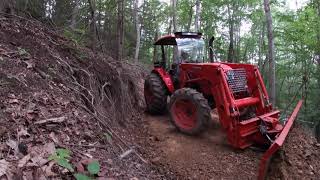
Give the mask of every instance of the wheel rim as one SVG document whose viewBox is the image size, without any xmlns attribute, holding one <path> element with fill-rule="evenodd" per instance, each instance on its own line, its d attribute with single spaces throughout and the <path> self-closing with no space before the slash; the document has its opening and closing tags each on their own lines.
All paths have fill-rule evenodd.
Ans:
<svg viewBox="0 0 320 180">
<path fill-rule="evenodd" d="M 145 99 L 147 106 L 152 103 L 153 99 L 154 101 L 154 96 L 152 91 L 150 85 L 146 84 L 145 90 L 144 91 Z"/>
<path fill-rule="evenodd" d="M 178 100 L 173 104 L 172 108 L 172 112 L 171 112 L 175 122 L 176 122 L 177 126 L 183 129 L 188 130 L 189 130 L 195 127 L 196 126 L 197 116 L 197 109 L 193 102 L 192 101 L 183 99 L 184 100 Z"/>
</svg>

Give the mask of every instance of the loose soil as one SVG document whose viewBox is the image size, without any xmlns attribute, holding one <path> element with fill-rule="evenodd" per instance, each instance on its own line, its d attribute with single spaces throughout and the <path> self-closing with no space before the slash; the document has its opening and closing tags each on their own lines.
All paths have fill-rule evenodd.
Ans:
<svg viewBox="0 0 320 180">
<path fill-rule="evenodd" d="M 281 151 L 275 156 L 274 161 L 270 168 L 270 179 L 320 179 L 320 145 L 312 135 L 311 137 L 311 133 L 308 133 L 308 130 L 297 124 L 291 131 Z"/>
<path fill-rule="evenodd" d="M 184 179 L 256 179 L 257 175 L 257 170 L 259 159 L 261 154 L 250 149 L 244 150 L 234 150 L 227 144 L 225 134 L 217 124 L 216 124 L 205 133 L 200 136 L 194 137 L 189 136 L 179 133 L 169 121 L 168 116 L 158 116 L 158 117 L 147 115 L 145 117 L 150 123 L 150 131 L 151 131 L 154 148 L 158 151 L 159 156 L 154 158 L 153 162 L 160 165 L 164 165 L 173 170 L 176 174 Z M 217 120 L 218 117 L 213 117 Z"/>
<path fill-rule="evenodd" d="M 226 141 L 225 133 L 219 128 L 217 115 L 213 113 L 214 126 L 200 136 L 196 137 L 187 136 L 178 132 L 170 122 L 168 116 L 151 116 L 147 114 L 145 116 L 149 123 L 149 128 L 151 136 L 152 145 L 156 152 L 152 161 L 156 165 L 165 167 L 171 169 L 177 176 L 183 179 L 257 179 L 259 161 L 263 153 L 256 149 L 236 150 L 230 147 Z M 310 133 L 299 125 L 295 125 L 289 135 L 285 144 L 275 155 L 271 160 L 267 174 L 266 179 L 319 179 L 320 175 L 320 169 L 319 165 L 320 145 Z"/>
</svg>

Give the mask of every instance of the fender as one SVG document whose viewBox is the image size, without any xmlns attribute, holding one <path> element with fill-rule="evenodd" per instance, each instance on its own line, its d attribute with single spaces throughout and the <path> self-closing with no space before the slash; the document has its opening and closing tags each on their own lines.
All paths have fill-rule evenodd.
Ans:
<svg viewBox="0 0 320 180">
<path fill-rule="evenodd" d="M 155 68 L 151 71 L 159 75 L 163 81 L 167 88 L 170 94 L 172 94 L 174 92 L 174 88 L 172 80 L 169 74 L 162 68 Z"/>
</svg>

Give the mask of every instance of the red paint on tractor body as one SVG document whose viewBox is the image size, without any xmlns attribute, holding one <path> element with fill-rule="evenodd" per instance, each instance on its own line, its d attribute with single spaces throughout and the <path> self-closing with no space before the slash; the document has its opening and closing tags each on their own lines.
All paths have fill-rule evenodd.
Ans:
<svg viewBox="0 0 320 180">
<path fill-rule="evenodd" d="M 163 68 L 157 67 L 155 68 L 154 68 L 152 72 L 155 72 L 156 73 L 162 78 L 163 82 L 167 88 L 167 89 L 171 95 L 174 91 L 174 88 L 173 83 L 171 77 Z"/>
</svg>

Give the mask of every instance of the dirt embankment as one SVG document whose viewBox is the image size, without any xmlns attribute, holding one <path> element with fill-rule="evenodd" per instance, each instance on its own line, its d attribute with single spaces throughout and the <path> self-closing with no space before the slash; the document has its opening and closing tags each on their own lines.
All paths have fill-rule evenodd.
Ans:
<svg viewBox="0 0 320 180">
<path fill-rule="evenodd" d="M 87 160 L 98 159 L 101 166 L 101 172 L 95 177 L 128 179 L 136 177 L 142 179 L 156 179 L 163 176 L 166 172 L 160 174 L 157 169 L 151 165 L 140 155 L 144 148 L 137 146 L 136 142 L 143 138 L 145 133 L 140 124 L 145 124 L 140 116 L 142 111 L 143 101 L 140 86 L 136 85 L 141 82 L 144 72 L 141 67 L 124 62 L 120 63 L 106 56 L 78 46 L 72 41 L 63 37 L 36 21 L 15 17 L 0 17 L 0 153 L 0 177 L 18 179 L 23 178 L 27 179 L 48 178 L 72 178 L 72 173 L 48 160 L 48 156 L 55 152 L 57 148 L 64 148 L 72 151 L 70 162 L 77 173 L 82 170 L 74 167 Z M 124 158 L 119 158 L 120 154 Z"/>
</svg>

